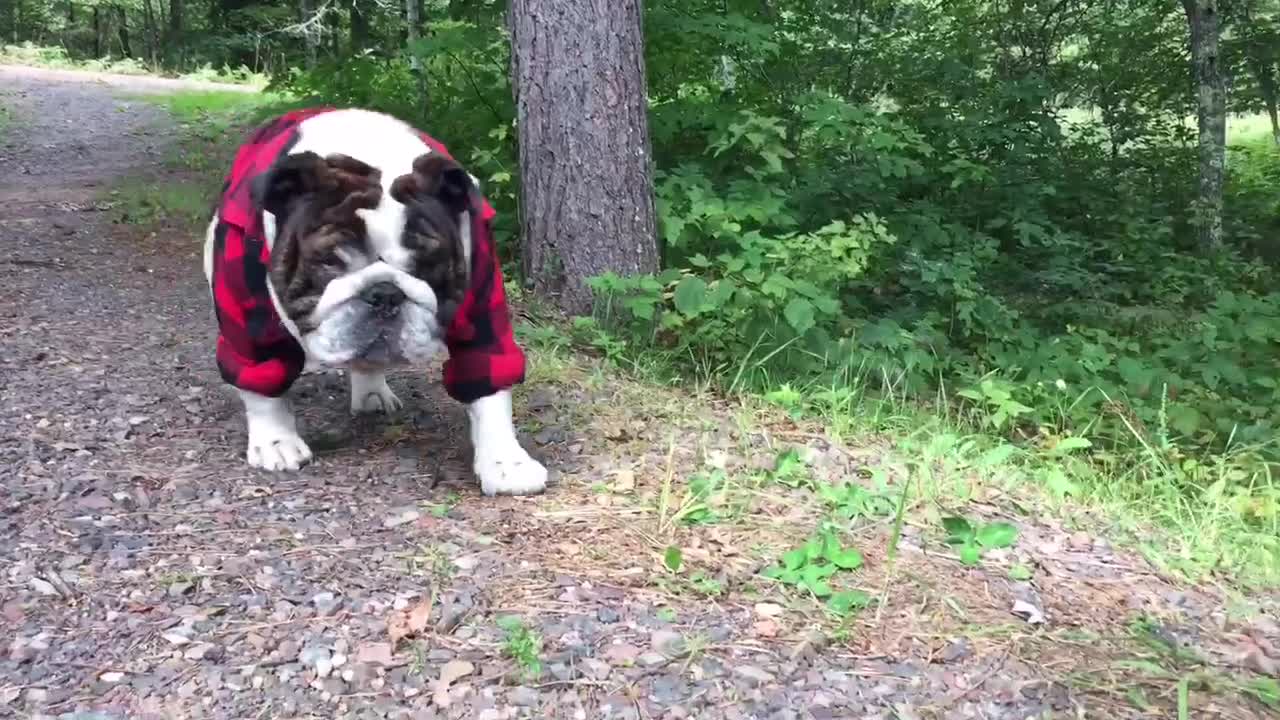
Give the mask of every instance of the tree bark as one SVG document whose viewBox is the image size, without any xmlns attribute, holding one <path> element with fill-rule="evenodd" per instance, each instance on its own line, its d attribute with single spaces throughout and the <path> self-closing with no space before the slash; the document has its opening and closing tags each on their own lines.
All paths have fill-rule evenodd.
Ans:
<svg viewBox="0 0 1280 720">
<path fill-rule="evenodd" d="M 116 13 L 118 23 L 117 24 L 118 36 L 122 52 L 125 57 L 133 57 L 133 54 L 130 42 L 126 10 L 123 6 L 117 5 L 113 7 Z"/>
<path fill-rule="evenodd" d="M 586 279 L 609 272 L 624 276 L 656 272 L 659 264 L 648 122 L 641 0 L 562 0 L 552 3 L 535 0 L 511 0 L 509 18 L 512 43 L 512 74 L 517 113 L 521 179 L 522 261 L 525 283 L 572 315 L 591 312 L 594 300 Z"/>
<path fill-rule="evenodd" d="M 93 57 L 96 59 L 102 57 L 101 35 L 101 6 L 95 5 L 93 9 L 92 22 L 94 37 L 94 53 Z"/>
<path fill-rule="evenodd" d="M 1223 182 L 1225 162 L 1226 126 L 1226 99 L 1225 76 L 1219 51 L 1220 27 L 1218 0 L 1182 0 L 1190 31 L 1193 73 L 1197 89 L 1197 106 L 1199 161 L 1199 183 L 1197 221 L 1201 249 L 1211 252 L 1221 245 L 1223 237 Z"/>
<path fill-rule="evenodd" d="M 411 73 L 414 77 L 418 95 L 418 105 L 424 121 L 429 109 L 429 103 L 427 86 L 421 60 L 415 47 L 421 35 L 423 8 L 422 0 L 405 0 L 406 24 L 406 43 Z"/>
<path fill-rule="evenodd" d="M 300 22 L 303 27 L 303 36 L 306 52 L 306 68 L 313 69 L 317 63 L 318 28 L 312 27 L 309 23 L 314 18 L 314 13 L 312 0 L 300 0 Z"/>
<path fill-rule="evenodd" d="M 366 49 L 370 35 L 370 22 L 365 10 L 359 7 L 359 0 L 348 0 L 348 6 L 350 29 L 349 47 L 354 54 Z"/>
<path fill-rule="evenodd" d="M 181 51 L 181 40 L 183 32 L 184 16 L 183 0 L 169 0 L 168 30 L 165 42 L 167 54 L 174 60 L 180 59 Z"/>
</svg>

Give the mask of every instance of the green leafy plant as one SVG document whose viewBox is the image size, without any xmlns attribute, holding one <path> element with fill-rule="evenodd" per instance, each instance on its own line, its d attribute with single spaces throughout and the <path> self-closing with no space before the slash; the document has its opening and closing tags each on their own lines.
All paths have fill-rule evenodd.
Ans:
<svg viewBox="0 0 1280 720">
<path fill-rule="evenodd" d="M 826 601 L 829 608 L 838 613 L 845 614 L 865 604 L 861 599 L 863 595 L 852 592 L 835 592 L 829 583 L 830 578 L 839 572 L 856 570 L 863 565 L 863 556 L 855 549 L 843 546 L 833 529 L 827 528 L 810 537 L 803 545 L 784 554 L 778 563 L 763 570 L 761 575 L 787 585 L 792 585 Z"/>
<path fill-rule="evenodd" d="M 542 674 L 542 665 L 540 657 L 542 649 L 542 640 L 539 634 L 527 626 L 522 619 L 516 616 L 505 616 L 498 619 L 497 624 L 504 633 L 503 651 L 505 655 L 515 661 L 527 679 L 535 679 Z"/>
<path fill-rule="evenodd" d="M 976 565 L 987 550 L 1011 547 L 1015 543 L 1017 536 L 1017 528 L 1013 525 L 1005 522 L 983 523 L 975 524 L 962 517 L 950 516 L 941 519 L 947 534 L 945 541 L 949 544 L 957 546 L 961 562 L 966 565 Z"/>
</svg>

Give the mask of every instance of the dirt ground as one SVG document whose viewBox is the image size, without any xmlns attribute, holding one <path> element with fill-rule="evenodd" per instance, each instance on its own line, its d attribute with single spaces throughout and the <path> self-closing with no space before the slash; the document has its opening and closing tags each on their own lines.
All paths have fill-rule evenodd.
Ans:
<svg viewBox="0 0 1280 720">
<path fill-rule="evenodd" d="M 181 82 L 0 68 L 0 106 L 9 110 L 0 140 L 0 514 L 0 716 L 78 718 L 885 718 L 1174 718 L 1182 682 L 1193 718 L 1275 718 L 1262 701 L 1280 663 L 1274 599 L 1242 598 L 1222 587 L 1181 588 L 1104 538 L 1012 514 L 994 500 L 980 508 L 1019 525 L 1018 545 L 968 568 L 918 524 L 908 522 L 895 566 L 885 558 L 886 523 L 871 523 L 857 532 L 865 560 L 856 583 L 883 601 L 839 624 L 808 599 L 760 580 L 760 548 L 803 539 L 818 513 L 787 486 L 756 490 L 734 523 L 690 525 L 673 521 L 668 498 L 707 463 L 742 472 L 769 462 L 784 438 L 803 444 L 817 473 L 865 478 L 880 449 L 829 442 L 819 431 L 763 415 L 743 424 L 741 407 L 635 384 L 590 359 L 534 369 L 516 404 L 527 447 L 549 465 L 554 484 L 538 498 L 483 498 L 470 475 L 464 411 L 443 394 L 436 374 L 400 374 L 391 382 L 409 407 L 397 418 L 351 420 L 341 376 L 305 375 L 292 393 L 304 433 L 319 459 L 298 474 L 272 475 L 247 468 L 242 410 L 213 367 L 213 324 L 193 228 L 144 229 L 112 223 L 104 192 L 128 178 L 189 181 L 165 162 L 180 131 L 162 110 L 130 95 L 184 88 Z M 671 572 L 663 549 L 683 547 L 683 571 Z M 1034 579 L 1010 579 L 1014 564 L 1034 568 Z"/>
</svg>

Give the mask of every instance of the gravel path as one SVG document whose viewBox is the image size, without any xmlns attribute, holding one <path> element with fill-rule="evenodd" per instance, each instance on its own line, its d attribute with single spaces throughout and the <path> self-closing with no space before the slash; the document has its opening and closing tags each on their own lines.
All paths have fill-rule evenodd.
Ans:
<svg viewBox="0 0 1280 720">
<path fill-rule="evenodd" d="M 661 549 L 639 499 L 671 461 L 662 439 L 689 417 L 570 422 L 595 408 L 626 407 L 598 377 L 526 389 L 519 413 L 556 482 L 545 497 L 484 499 L 469 476 L 463 410 L 444 396 L 434 377 L 395 377 L 410 409 L 398 420 L 349 420 L 341 377 L 304 376 L 296 393 L 300 419 L 320 459 L 302 473 L 275 477 L 249 470 L 240 457 L 244 439 L 240 408 L 212 368 L 213 331 L 194 234 L 148 234 L 112 224 L 94 200 L 113 182 L 142 174 L 165 178 L 162 161 L 176 133 L 161 110 L 116 94 L 180 87 L 175 81 L 117 77 L 105 85 L 76 75 L 0 67 L 0 101 L 13 115 L 0 145 L 0 333 L 0 716 L 88 718 L 875 718 L 1154 717 L 1116 700 L 1135 687 L 1102 687 L 1104 637 L 1054 647 L 1008 610 L 1031 586 L 934 560 L 909 526 L 904 576 L 923 593 L 842 639 L 816 632 L 826 625 L 804 607 L 749 587 L 710 597 L 661 584 Z M 1060 576 L 1041 587 L 1043 606 L 1071 632 L 1105 615 L 1122 625 L 1128 610 L 1157 608 L 1190 638 L 1200 623 L 1224 625 L 1221 596 L 1176 591 L 1145 569 L 1127 580 L 1108 568 L 1130 568 L 1104 542 L 1076 541 L 1060 528 L 1030 529 L 1044 543 L 1072 544 Z M 731 542 L 713 532 L 684 539 L 687 560 L 734 584 Z M 1196 717 L 1263 717 L 1265 711 L 1233 691 L 1205 695 Z M 1099 662 L 1093 685 L 1071 680 L 1090 662 Z M 1149 702 L 1167 711 L 1172 695 L 1153 691 Z M 621 493 L 600 493 L 602 477 Z"/>
</svg>

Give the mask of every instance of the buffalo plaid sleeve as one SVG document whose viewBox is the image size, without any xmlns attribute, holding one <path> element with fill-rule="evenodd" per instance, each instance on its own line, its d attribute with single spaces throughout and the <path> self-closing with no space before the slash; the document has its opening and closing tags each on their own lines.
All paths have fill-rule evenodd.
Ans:
<svg viewBox="0 0 1280 720">
<path fill-rule="evenodd" d="M 468 403 L 523 382 L 526 368 L 526 357 L 516 342 L 506 299 L 500 263 L 490 228 L 497 212 L 478 191 L 473 197 L 470 215 L 472 251 L 470 286 L 444 337 L 449 356 L 444 365 L 443 383 L 447 393 L 459 402 Z M 420 136 L 432 151 L 452 158 L 445 145 L 418 130 Z"/>
<path fill-rule="evenodd" d="M 305 365 L 305 355 L 301 347 L 282 325 L 271 303 L 267 287 L 267 269 L 258 247 L 262 242 L 261 238 L 247 237 L 242 228 L 221 220 L 215 230 L 212 278 L 214 304 L 218 327 L 215 356 L 222 379 L 235 387 L 267 396 L 278 397 L 288 390 Z"/>
<path fill-rule="evenodd" d="M 490 229 L 494 210 L 482 199 L 476 198 L 471 214 L 472 270 L 470 286 L 444 338 L 449 354 L 444 366 L 443 384 L 449 395 L 460 402 L 468 403 L 523 382 L 526 363 L 525 355 L 515 340 L 504 289 L 502 272 Z"/>
<path fill-rule="evenodd" d="M 318 108 L 291 112 L 258 127 L 240 147 L 224 185 L 214 239 L 212 277 L 212 290 L 218 329 L 215 355 L 217 365 L 223 380 L 238 388 L 274 398 L 284 394 L 300 374 L 305 364 L 305 354 L 301 346 L 284 326 L 271 300 L 268 287 L 269 250 L 266 246 L 260 214 L 253 205 L 250 188 L 251 179 L 263 171 L 296 140 L 295 127 L 305 118 L 326 110 Z"/>
</svg>

